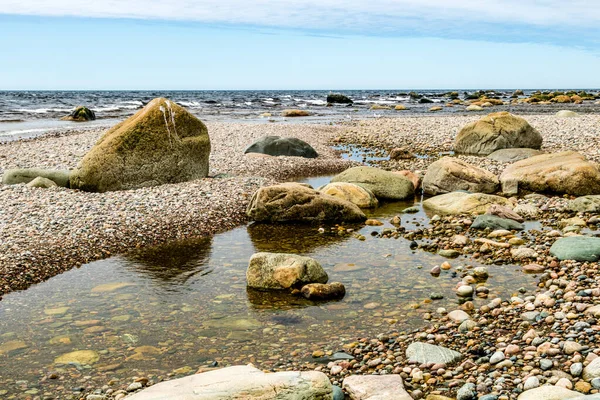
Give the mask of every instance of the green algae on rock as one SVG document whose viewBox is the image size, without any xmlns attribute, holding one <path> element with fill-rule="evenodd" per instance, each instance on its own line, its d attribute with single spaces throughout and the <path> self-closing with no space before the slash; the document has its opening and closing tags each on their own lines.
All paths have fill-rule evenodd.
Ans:
<svg viewBox="0 0 600 400">
<path fill-rule="evenodd" d="M 147 106 L 131 117 L 115 126 L 105 133 L 72 173 L 70 181 L 72 188 L 95 192 L 102 192 L 155 186 L 170 183 L 177 183 L 207 177 L 209 168 L 210 141 L 206 126 L 199 119 L 177 104 L 164 98 L 158 98 L 151 101 Z"/>
<path fill-rule="evenodd" d="M 82 122 L 94 120 L 96 119 L 95 113 L 87 107 L 83 106 L 77 106 L 70 114 L 66 116 L 61 118 L 61 120 L 67 121 Z"/>
</svg>

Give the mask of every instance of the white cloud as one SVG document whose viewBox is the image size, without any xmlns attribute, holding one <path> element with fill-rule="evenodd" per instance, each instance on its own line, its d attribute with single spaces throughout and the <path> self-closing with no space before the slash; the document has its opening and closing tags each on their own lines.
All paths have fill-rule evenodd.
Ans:
<svg viewBox="0 0 600 400">
<path fill-rule="evenodd" d="M 70 0 L 0 0 L 0 14 L 8 14 L 130 18 L 197 21 L 211 23 L 247 24 L 272 27 L 300 28 L 355 31 L 379 31 L 383 32 L 414 27 L 423 31 L 429 27 L 423 23 L 447 24 L 449 29 L 454 29 L 458 26 L 468 30 L 469 23 L 477 23 L 478 30 L 485 23 L 529 25 L 548 28 L 555 27 L 562 29 L 566 27 L 585 30 L 585 26 L 600 23 L 600 3 L 592 0 L 497 0 L 274 0 L 182 0 L 175 2 L 160 0 L 96 0 L 92 1 Z M 473 31 L 474 36 L 481 32 Z"/>
</svg>

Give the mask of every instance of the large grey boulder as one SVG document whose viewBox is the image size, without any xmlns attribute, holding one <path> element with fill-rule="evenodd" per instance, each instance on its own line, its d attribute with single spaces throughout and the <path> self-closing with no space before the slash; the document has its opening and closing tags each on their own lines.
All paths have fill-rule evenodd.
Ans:
<svg viewBox="0 0 600 400">
<path fill-rule="evenodd" d="M 528 148 L 513 148 L 509 149 L 502 149 L 495 151 L 486 157 L 498 162 L 507 163 L 511 163 L 525 159 L 534 156 L 541 154 L 539 150 Z"/>
<path fill-rule="evenodd" d="M 95 192 L 101 192 L 140 188 L 187 181 L 206 177 L 209 169 L 210 142 L 206 126 L 197 118 L 182 107 L 173 102 L 163 98 L 158 98 L 153 100 L 133 116 L 118 124 L 106 132 L 85 156 L 71 175 L 70 182 L 72 188 Z"/>
<path fill-rule="evenodd" d="M 600 172 L 596 166 L 588 161 L 583 155 L 572 151 L 566 151 L 561 153 L 543 154 L 525 159 L 508 166 L 500 176 L 500 182 L 516 182 L 519 190 L 543 193 L 570 194 L 578 196 L 600 194 Z"/>
<path fill-rule="evenodd" d="M 352 400 L 412 400 L 411 396 L 404 388 L 403 381 L 400 375 L 394 374 L 392 375 L 352 375 L 345 378 L 342 386 L 346 391 Z"/>
<path fill-rule="evenodd" d="M 546 385 L 525 391 L 518 396 L 517 400 L 562 400 L 576 398 L 581 396 L 581 393 L 567 389 L 563 387 Z"/>
<path fill-rule="evenodd" d="M 39 177 L 48 179 L 54 182 L 57 186 L 64 187 L 69 187 L 69 183 L 70 171 L 62 170 L 50 170 L 35 168 L 29 168 L 27 169 L 13 169 L 5 170 L 2 179 L 2 183 L 8 185 L 23 183 L 29 183 Z"/>
<path fill-rule="evenodd" d="M 332 386 L 328 378 L 324 373 L 315 371 L 265 373 L 252 366 L 234 366 L 159 383 L 127 398 L 129 400 L 234 400 L 250 399 L 271 400 L 331 400 L 333 395 Z"/>
<path fill-rule="evenodd" d="M 478 167 L 469 164 L 459 159 L 451 157 L 443 157 L 430 165 L 423 179 L 422 186 L 425 193 L 433 195 L 442 194 L 462 190 L 475 193 L 495 193 L 499 188 L 499 180 L 493 173 Z"/>
<path fill-rule="evenodd" d="M 397 200 L 407 199 L 414 196 L 415 189 L 413 184 L 409 179 L 402 175 L 372 167 L 353 167 L 342 172 L 331 179 L 331 182 L 346 182 L 355 184 L 370 190 L 378 199 Z"/>
<path fill-rule="evenodd" d="M 457 153 L 481 155 L 488 155 L 499 149 L 512 148 L 527 148 L 540 149 L 542 142 L 542 138 L 539 132 L 535 129 L 524 119 L 506 112 L 498 112 L 490 114 L 475 122 L 469 124 L 462 128 L 457 136 L 454 148 Z"/>
<path fill-rule="evenodd" d="M 600 212 L 600 195 L 590 195 L 586 196 L 582 196 L 577 198 L 578 199 L 572 200 L 569 204 L 569 209 L 576 212 L 590 212 L 595 213 Z"/>
<path fill-rule="evenodd" d="M 477 229 L 484 229 L 488 228 L 492 230 L 524 230 L 524 225 L 512 219 L 502 218 L 498 216 L 489 214 L 484 214 L 486 215 L 481 215 L 476 218 L 470 228 Z"/>
<path fill-rule="evenodd" d="M 596 262 L 600 257 L 600 238 L 583 236 L 573 236 L 571 237 L 566 237 L 556 240 L 550 249 L 550 254 L 555 257 L 561 260 L 571 260 L 592 262 Z"/>
<path fill-rule="evenodd" d="M 424 201 L 422 206 L 431 213 L 452 215 L 463 214 L 484 214 L 490 205 L 497 204 L 503 206 L 507 206 L 508 202 L 504 197 L 487 194 L 477 193 L 472 194 L 463 192 L 453 192 L 433 197 Z"/>
<path fill-rule="evenodd" d="M 275 253 L 260 252 L 255 254 L 250 258 L 249 265 L 246 272 L 247 285 L 252 288 L 267 290 L 280 290 L 298 287 L 311 283 L 326 283 L 328 279 L 328 275 L 317 261 L 309 257 L 305 257 L 293 254 Z"/>
<path fill-rule="evenodd" d="M 277 185 L 269 186 L 261 188 L 254 194 L 247 208 L 247 214 L 252 220 L 260 222 L 288 222 L 351 221 L 364 221 L 367 216 L 354 204 L 336 197 L 323 194 L 309 187 L 296 183 L 284 183 Z"/>
<path fill-rule="evenodd" d="M 244 153 L 258 153 L 273 156 L 292 156 L 308 158 L 318 158 L 318 153 L 306 142 L 296 138 L 283 138 L 279 136 L 267 136 L 260 139 L 248 147 L 246 149 Z"/>
<path fill-rule="evenodd" d="M 459 361 L 463 358 L 462 354 L 456 351 L 443 347 L 420 342 L 414 342 L 407 347 L 406 356 L 410 362 L 424 363 L 426 364 L 430 363 L 437 364 L 439 363 L 444 364 L 450 364 Z"/>
</svg>

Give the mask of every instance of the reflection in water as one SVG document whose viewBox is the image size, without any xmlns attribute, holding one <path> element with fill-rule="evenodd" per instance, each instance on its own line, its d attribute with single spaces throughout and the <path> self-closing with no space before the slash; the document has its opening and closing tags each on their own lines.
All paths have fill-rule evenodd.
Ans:
<svg viewBox="0 0 600 400">
<path fill-rule="evenodd" d="M 139 249 L 131 252 L 124 256 L 126 262 L 126 266 L 144 274 L 149 276 L 157 285 L 174 286 L 180 286 L 185 284 L 191 278 L 197 275 L 202 276 L 208 274 L 212 271 L 207 264 L 207 260 L 211 257 L 212 237 L 207 237 L 177 242 L 169 243 L 154 247 Z"/>
<path fill-rule="evenodd" d="M 246 291 L 248 300 L 252 307 L 257 310 L 263 309 L 272 310 L 287 310 L 297 308 L 302 308 L 341 301 L 338 299 L 327 301 L 321 301 L 317 302 L 306 299 L 300 295 L 292 295 L 289 290 L 271 291 L 262 291 L 251 288 L 247 288 Z"/>
</svg>

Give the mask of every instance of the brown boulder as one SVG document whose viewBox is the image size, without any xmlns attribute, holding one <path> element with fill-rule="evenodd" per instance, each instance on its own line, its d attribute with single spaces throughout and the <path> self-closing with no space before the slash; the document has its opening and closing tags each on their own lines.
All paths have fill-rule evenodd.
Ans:
<svg viewBox="0 0 600 400">
<path fill-rule="evenodd" d="M 439 160 L 431 164 L 423 179 L 423 189 L 425 193 L 433 195 L 442 194 L 462 190 L 475 193 L 493 193 L 497 191 L 499 187 L 499 180 L 493 173 L 478 167 L 468 164 L 461 160 L 451 157 L 444 157 Z"/>
</svg>

